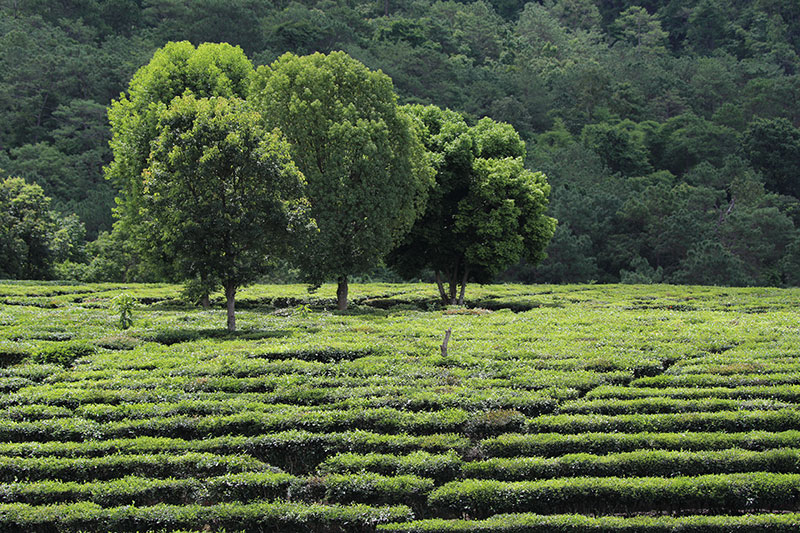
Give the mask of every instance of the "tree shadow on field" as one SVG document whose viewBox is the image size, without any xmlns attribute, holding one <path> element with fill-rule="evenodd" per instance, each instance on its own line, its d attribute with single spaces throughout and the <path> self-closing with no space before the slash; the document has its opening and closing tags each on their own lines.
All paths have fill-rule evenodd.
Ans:
<svg viewBox="0 0 800 533">
<path fill-rule="evenodd" d="M 388 310 L 371 307 L 367 305 L 357 305 L 350 304 L 347 310 L 343 311 L 337 310 L 333 310 L 332 313 L 337 316 L 350 316 L 366 318 L 373 317 L 385 317 L 389 315 Z"/>
<path fill-rule="evenodd" d="M 291 336 L 292 332 L 289 330 L 243 330 L 231 332 L 225 329 L 207 328 L 198 330 L 194 329 L 178 328 L 180 329 L 165 329 L 156 331 L 139 336 L 140 339 L 147 342 L 155 342 L 166 346 L 186 342 L 191 342 L 210 339 L 222 341 L 235 340 L 256 340 L 280 338 Z"/>
<path fill-rule="evenodd" d="M 494 311 L 507 309 L 515 313 L 520 313 L 541 308 L 563 308 L 564 304 L 560 302 L 556 302 L 543 300 L 532 300 L 528 299 L 512 301 L 497 299 L 483 299 L 472 302 L 468 307 L 475 307 L 487 309 Z"/>
<path fill-rule="evenodd" d="M 314 348 L 280 352 L 265 352 L 253 354 L 252 357 L 261 359 L 278 360 L 284 360 L 297 359 L 307 361 L 314 361 L 326 363 L 332 363 L 342 361 L 352 361 L 360 358 L 384 355 L 384 351 L 378 348 L 337 348 Z"/>
</svg>

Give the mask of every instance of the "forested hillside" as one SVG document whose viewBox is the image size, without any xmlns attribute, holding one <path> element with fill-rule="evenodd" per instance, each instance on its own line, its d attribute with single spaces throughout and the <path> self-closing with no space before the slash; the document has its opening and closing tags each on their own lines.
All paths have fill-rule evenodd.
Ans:
<svg viewBox="0 0 800 533">
<path fill-rule="evenodd" d="M 223 42 L 239 45 L 256 65 L 268 64 L 288 50 L 297 54 L 343 50 L 372 69 L 381 69 L 392 78 L 401 103 L 430 103 L 465 113 L 473 122 L 485 116 L 512 124 L 527 142 L 527 168 L 546 173 L 552 188 L 549 214 L 560 221 L 545 261 L 535 267 L 522 264 L 505 273 L 505 279 L 541 282 L 658 282 L 748 285 L 799 285 L 800 281 L 800 6 L 795 0 L 704 0 L 638 1 L 547 0 L 543 2 L 495 1 L 367 0 L 282 2 L 241 0 L 1 0 L 0 5 L 0 178 L 17 177 L 39 185 L 53 201 L 49 206 L 28 193 L 29 204 L 54 211 L 39 233 L 61 236 L 43 240 L 62 267 L 24 272 L 27 277 L 146 278 L 148 274 L 129 268 L 131 258 L 111 231 L 115 190 L 102 174 L 111 157 L 107 107 L 126 87 L 134 72 L 168 41 Z M 25 191 L 18 181 L 1 189 L 2 223 L 8 225 L 15 192 Z M 0 278 L 23 273 L 1 270 Z"/>
</svg>

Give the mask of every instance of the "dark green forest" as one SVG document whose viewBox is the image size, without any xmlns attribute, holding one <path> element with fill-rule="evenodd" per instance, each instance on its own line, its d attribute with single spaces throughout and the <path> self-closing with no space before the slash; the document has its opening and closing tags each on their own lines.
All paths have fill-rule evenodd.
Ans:
<svg viewBox="0 0 800 533">
<path fill-rule="evenodd" d="M 504 273 L 500 280 L 530 282 L 601 282 L 748 285 L 800 285 L 800 4 L 795 0 L 607 0 L 486 1 L 376 0 L 277 2 L 243 0 L 0 0 L 0 179 L 0 252 L 5 259 L 35 248 L 42 264 L 2 260 L 0 277 L 151 280 L 155 274 L 140 267 L 119 231 L 112 231 L 115 189 L 102 170 L 111 161 L 107 107 L 126 89 L 133 74 L 167 41 L 226 42 L 240 46 L 255 65 L 270 64 L 286 51 L 302 54 L 342 50 L 371 69 L 380 69 L 392 78 L 400 103 L 431 104 L 463 113 L 473 125 L 484 116 L 513 125 L 527 143 L 527 169 L 544 172 L 552 188 L 548 214 L 559 221 L 545 260 L 537 265 L 519 264 Z M 287 279 L 290 270 L 277 269 L 273 280 Z M 385 269 L 375 276 L 392 277 Z"/>
</svg>

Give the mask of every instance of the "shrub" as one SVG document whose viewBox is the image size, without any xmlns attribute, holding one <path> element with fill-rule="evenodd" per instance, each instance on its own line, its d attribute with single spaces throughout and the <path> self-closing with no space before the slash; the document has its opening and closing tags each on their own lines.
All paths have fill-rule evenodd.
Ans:
<svg viewBox="0 0 800 533">
<path fill-rule="evenodd" d="M 266 533 L 330 533 L 334 532 L 363 533 L 373 532 L 377 524 L 409 520 L 413 516 L 408 506 L 372 507 L 365 505 L 326 505 L 279 502 L 237 503 L 224 503 L 213 505 L 170 505 L 160 504 L 146 507 L 131 505 L 107 508 L 88 502 L 45 506 L 34 506 L 26 504 L 0 504 L 0 529 L 5 533 L 33 533 L 59 531 L 108 531 L 123 532 L 185 529 L 200 530 L 212 523 L 214 529 L 236 531 L 244 530 Z"/>
<path fill-rule="evenodd" d="M 553 458 L 531 457 L 499 458 L 463 463 L 463 476 L 469 478 L 499 479 L 509 481 L 578 476 L 618 476 L 622 477 L 696 475 L 757 471 L 789 473 L 795 472 L 800 461 L 800 450 L 795 448 L 782 448 L 768 451 L 749 451 L 738 449 L 692 452 L 688 451 L 644 450 L 604 455 L 583 454 L 569 454 Z"/>
<path fill-rule="evenodd" d="M 407 455 L 400 455 L 373 453 L 367 454 L 343 453 L 330 457 L 320 464 L 318 470 L 322 473 L 339 473 L 368 471 L 386 475 L 411 474 L 443 481 L 451 480 L 460 474 L 463 462 L 459 456 L 452 450 L 445 454 L 433 454 L 423 451 L 417 451 Z"/>
<path fill-rule="evenodd" d="M 140 336 L 141 339 L 148 342 L 154 342 L 169 346 L 175 344 L 193 341 L 199 339 L 200 337 L 199 333 L 194 330 L 182 329 L 164 329 L 149 333 Z"/>
<path fill-rule="evenodd" d="M 132 316 L 136 301 L 130 294 L 122 293 L 114 298 L 114 304 L 119 316 L 118 324 L 121 329 L 125 330 L 131 327 L 133 323 L 133 318 Z"/>
<path fill-rule="evenodd" d="M 524 426 L 525 418 L 523 414 L 516 410 L 499 409 L 497 410 L 491 410 L 481 413 L 474 413 L 466 423 L 464 429 L 465 433 L 471 436 L 478 437 L 483 437 L 518 431 Z"/>
<path fill-rule="evenodd" d="M 639 450 L 645 448 L 671 450 L 722 450 L 735 447 L 752 450 L 763 450 L 795 447 L 800 440 L 800 431 L 790 430 L 777 433 L 762 431 L 740 432 L 735 433 L 719 432 L 655 433 L 651 432 L 633 433 L 595 433 L 573 434 L 546 433 L 536 434 L 507 434 L 481 441 L 479 448 L 482 455 L 494 457 L 539 456 L 553 457 L 573 453 L 585 453 L 604 454 Z"/>
<path fill-rule="evenodd" d="M 118 350 L 122 351 L 131 350 L 141 343 L 138 339 L 125 335 L 112 335 L 114 336 L 109 336 L 98 339 L 95 343 L 99 347 L 111 350 Z"/>
<path fill-rule="evenodd" d="M 70 366 L 77 358 L 91 355 L 96 353 L 96 347 L 88 343 L 75 341 L 44 347 L 34 354 L 33 358 L 34 362 L 48 364 L 56 364 L 65 366 Z"/>
<path fill-rule="evenodd" d="M 273 469 L 268 465 L 250 457 L 239 455 L 220 455 L 204 452 L 187 452 L 182 454 L 166 453 L 142 454 L 115 454 L 92 457 L 67 458 L 63 457 L 14 457 L 0 456 L 0 481 L 11 482 L 18 480 L 41 480 L 56 479 L 68 481 L 84 481 L 109 480 L 131 475 L 153 477 L 203 477 L 247 471 L 261 471 Z"/>
<path fill-rule="evenodd" d="M 608 415 L 545 415 L 527 420 L 526 428 L 527 432 L 549 432 L 572 433 L 599 432 L 648 432 L 706 431 L 708 430 L 734 432 L 748 430 L 783 431 L 795 429 L 800 426 L 800 411 L 792 408 L 769 411 L 760 410 L 746 411 L 699 412 L 659 414 L 630 414 L 614 416 Z"/>
<path fill-rule="evenodd" d="M 0 344 L 0 367 L 6 367 L 18 363 L 28 355 L 27 351 L 14 344 L 4 344 Z"/>
<path fill-rule="evenodd" d="M 602 478 L 580 477 L 533 481 L 506 482 L 491 480 L 468 480 L 451 482 L 434 490 L 428 498 L 428 505 L 451 517 L 464 513 L 477 517 L 484 517 L 499 513 L 524 511 L 544 513 L 602 513 L 673 512 L 695 509 L 736 512 L 765 509 L 774 510 L 795 510 L 800 498 L 800 474 L 758 473 L 665 478 L 651 477 L 623 478 L 614 477 Z"/>
</svg>

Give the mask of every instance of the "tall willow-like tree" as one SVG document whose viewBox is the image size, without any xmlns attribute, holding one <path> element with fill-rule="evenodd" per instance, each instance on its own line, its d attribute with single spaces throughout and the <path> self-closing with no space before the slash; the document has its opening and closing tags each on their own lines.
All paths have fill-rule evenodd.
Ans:
<svg viewBox="0 0 800 533">
<path fill-rule="evenodd" d="M 423 208 L 431 177 L 427 154 L 418 139 L 410 119 L 398 109 L 391 80 L 381 72 L 374 72 L 342 52 L 300 57 L 287 53 L 272 64 L 258 69 L 250 99 L 263 114 L 268 128 L 280 128 L 290 142 L 293 159 L 308 181 L 307 194 L 319 231 L 302 249 L 300 264 L 306 280 L 315 285 L 332 278 L 338 281 L 338 308 L 343 311 L 347 306 L 348 277 L 362 273 L 376 266 L 409 229 Z"/>
<path fill-rule="evenodd" d="M 422 125 L 422 140 L 435 158 L 436 183 L 431 193 L 425 213 L 415 224 L 402 245 L 391 254 L 390 260 L 406 275 L 415 275 L 427 268 L 434 270 L 441 299 L 444 304 L 463 304 L 465 289 L 469 280 L 487 282 L 505 268 L 524 258 L 535 264 L 544 257 L 544 250 L 554 233 L 556 221 L 545 215 L 550 188 L 543 173 L 527 171 L 523 164 L 525 146 L 512 126 L 485 118 L 470 128 L 459 114 L 432 106 L 417 106 L 406 108 Z"/>
<path fill-rule="evenodd" d="M 157 233 L 152 236 L 172 251 L 174 268 L 185 279 L 219 279 L 223 286 L 227 302 L 227 326 L 230 331 L 235 330 L 235 295 L 238 288 L 253 281 L 266 270 L 268 258 L 285 257 L 292 235 L 292 226 L 302 229 L 306 224 L 301 174 L 289 158 L 288 147 L 278 131 L 264 131 L 260 114 L 248 109 L 244 100 L 219 98 L 199 99 L 189 94 L 176 99 L 158 114 L 157 136 L 144 175 L 142 206 L 144 215 Z"/>
</svg>

